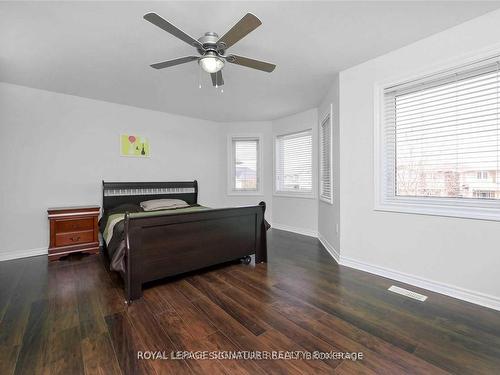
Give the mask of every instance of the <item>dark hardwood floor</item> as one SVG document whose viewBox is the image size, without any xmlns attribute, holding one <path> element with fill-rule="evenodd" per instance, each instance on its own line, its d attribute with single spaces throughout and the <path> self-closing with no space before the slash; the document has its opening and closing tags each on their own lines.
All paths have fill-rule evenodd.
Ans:
<svg viewBox="0 0 500 375">
<path fill-rule="evenodd" d="M 421 303 L 386 291 L 390 285 L 400 283 L 337 265 L 315 239 L 272 229 L 269 233 L 269 263 L 255 266 L 233 264 L 150 286 L 144 293 L 144 298 L 126 307 L 119 277 L 107 272 L 99 256 L 76 257 L 48 264 L 45 256 L 0 263 L 0 374 L 232 374 L 361 374 L 401 374 L 405 373 L 426 374 L 500 374 L 500 312 L 495 311 L 415 288 L 410 288 L 429 296 L 428 301 Z M 341 360 L 137 360 L 139 350 L 160 351 L 233 351 L 242 350 L 282 351 L 364 352 L 364 359 L 359 361 Z"/>
</svg>

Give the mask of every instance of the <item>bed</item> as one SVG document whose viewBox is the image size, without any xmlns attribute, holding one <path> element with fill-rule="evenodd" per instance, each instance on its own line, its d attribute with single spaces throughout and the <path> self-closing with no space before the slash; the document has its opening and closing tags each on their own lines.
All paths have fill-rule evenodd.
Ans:
<svg viewBox="0 0 500 375">
<path fill-rule="evenodd" d="M 255 263 L 267 262 L 267 248 L 266 231 L 269 227 L 264 218 L 266 206 L 264 201 L 255 206 L 250 206 L 212 209 L 198 205 L 198 181 L 178 182 L 103 182 L 103 210 L 100 227 L 103 238 L 103 250 L 108 255 L 111 269 L 120 273 L 124 280 L 126 299 L 128 303 L 142 297 L 142 284 L 218 264 L 240 259 L 249 259 L 250 255 L 255 255 Z M 160 211 L 145 212 L 135 209 L 142 202 L 157 199 L 179 199 L 184 201 L 190 206 Z"/>
</svg>

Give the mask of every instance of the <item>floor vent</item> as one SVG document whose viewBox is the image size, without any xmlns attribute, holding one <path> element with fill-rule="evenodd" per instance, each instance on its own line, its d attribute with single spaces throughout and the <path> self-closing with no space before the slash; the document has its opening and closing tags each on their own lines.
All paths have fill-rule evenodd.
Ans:
<svg viewBox="0 0 500 375">
<path fill-rule="evenodd" d="M 388 290 L 395 293 L 400 294 L 407 297 L 420 301 L 424 302 L 427 298 L 427 296 L 418 293 L 402 288 L 392 285 Z"/>
</svg>

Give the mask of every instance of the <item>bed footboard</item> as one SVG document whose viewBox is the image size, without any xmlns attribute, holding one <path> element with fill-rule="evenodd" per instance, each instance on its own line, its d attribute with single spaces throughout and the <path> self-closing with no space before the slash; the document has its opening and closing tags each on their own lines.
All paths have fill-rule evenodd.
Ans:
<svg viewBox="0 0 500 375">
<path fill-rule="evenodd" d="M 142 296 L 142 284 L 151 281 L 195 270 L 255 254 L 256 263 L 267 262 L 267 243 L 264 216 L 266 205 L 262 202 L 256 206 L 216 209 L 196 212 L 173 214 L 151 217 L 134 217 L 126 214 L 125 221 L 125 231 L 127 266 L 125 277 L 126 295 L 129 302 Z"/>
</svg>

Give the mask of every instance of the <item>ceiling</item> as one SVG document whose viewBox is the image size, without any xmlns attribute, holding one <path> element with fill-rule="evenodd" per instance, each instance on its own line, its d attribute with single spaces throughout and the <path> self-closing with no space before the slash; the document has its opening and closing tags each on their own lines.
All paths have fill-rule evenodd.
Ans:
<svg viewBox="0 0 500 375">
<path fill-rule="evenodd" d="M 317 106 L 329 87 L 335 73 L 500 7 L 500 2 L 436 2 L 375 2 L 243 2 L 239 1 L 229 2 L 92 2 L 0 2 L 0 81 L 111 102 L 217 121 L 271 120 Z M 161 70 L 151 69 L 148 64 L 193 54 L 193 48 L 141 18 L 149 11 L 156 12 L 195 38 L 207 31 L 216 31 L 220 36 L 247 12 L 253 12 L 264 24 L 232 47 L 229 52 L 275 63 L 278 68 L 270 74 L 227 63 L 223 71 L 225 82 L 223 93 L 211 86 L 210 76 L 202 71 L 195 62 Z"/>
</svg>

